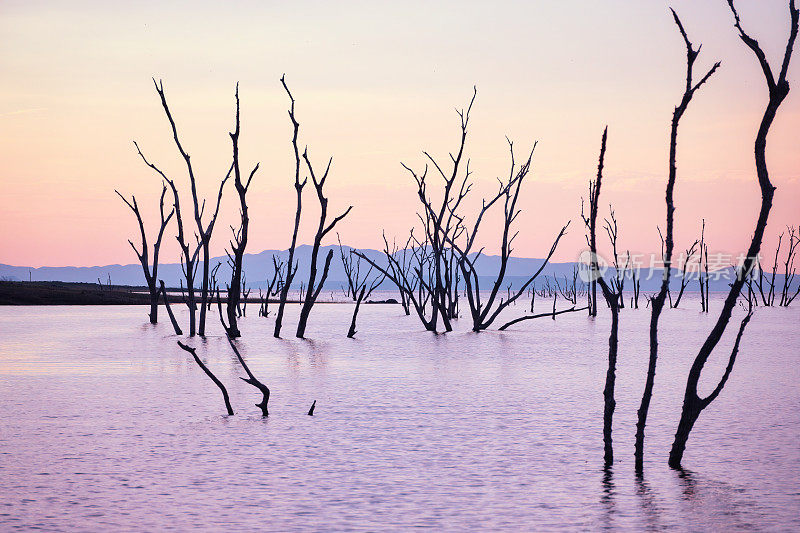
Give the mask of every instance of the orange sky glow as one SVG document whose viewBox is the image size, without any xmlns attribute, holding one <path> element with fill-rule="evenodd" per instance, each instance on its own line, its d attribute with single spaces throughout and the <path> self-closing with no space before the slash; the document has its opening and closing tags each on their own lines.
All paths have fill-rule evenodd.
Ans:
<svg viewBox="0 0 800 533">
<path fill-rule="evenodd" d="M 283 72 L 296 98 L 301 142 L 320 165 L 332 154 L 332 171 L 326 187 L 333 215 L 352 204 L 355 209 L 337 228 L 344 243 L 359 247 L 381 247 L 381 231 L 404 240 L 418 210 L 414 181 L 399 163 L 422 169 L 424 149 L 444 162 L 458 144 L 458 117 L 453 109 L 467 104 L 475 84 L 478 91 L 466 146 L 476 182 L 468 213 L 508 170 L 507 136 L 514 141 L 519 156 L 537 140 L 532 173 L 524 185 L 514 256 L 543 257 L 561 225 L 573 221 L 555 259 L 574 261 L 585 244 L 579 206 L 596 167 L 602 128 L 609 125 L 601 217 L 612 203 L 620 224 L 620 248 L 647 254 L 659 250 L 658 225 L 664 226 L 669 124 L 685 82 L 685 48 L 667 7 L 674 6 L 694 44 L 704 44 L 695 70 L 702 74 L 718 59 L 722 68 L 695 96 L 680 126 L 676 194 L 676 248 L 683 251 L 698 236 L 702 217 L 706 219 L 709 249 L 736 255 L 748 245 L 760 200 L 753 159 L 753 140 L 767 97 L 764 79 L 751 52 L 739 41 L 725 0 L 626 1 L 582 2 L 254 2 L 216 3 L 2 2 L 0 16 L 0 162 L 0 263 L 31 266 L 94 265 L 136 262 L 126 240 L 138 236 L 135 220 L 113 191 L 136 195 L 152 232 L 156 223 L 160 179 L 138 159 L 132 140 L 182 187 L 188 205 L 188 180 L 150 78 L 163 78 L 167 98 L 198 176 L 201 195 L 211 200 L 230 162 L 235 83 L 239 81 L 242 106 L 241 158 L 245 167 L 262 163 L 249 194 L 251 229 L 248 252 L 288 248 L 294 211 L 293 169 L 287 99 L 278 80 Z M 765 250 L 774 249 L 778 231 L 800 222 L 800 72 L 794 63 L 788 79 L 794 88 L 780 110 L 768 141 L 768 164 L 777 190 Z M 788 9 L 785 0 L 737 0 L 742 22 L 777 66 L 788 32 Z M 236 194 L 229 188 L 212 248 L 220 256 L 238 216 Z M 308 187 L 300 242 L 310 243 L 317 221 L 318 206 Z M 488 253 L 495 252 L 499 229 L 496 216 L 481 229 Z M 178 248 L 169 237 L 161 261 L 177 262 Z"/>
</svg>

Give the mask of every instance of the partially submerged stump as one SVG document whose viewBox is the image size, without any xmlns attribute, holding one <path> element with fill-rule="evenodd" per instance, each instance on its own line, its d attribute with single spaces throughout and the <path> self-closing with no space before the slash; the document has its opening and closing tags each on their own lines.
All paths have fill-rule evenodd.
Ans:
<svg viewBox="0 0 800 533">
<path fill-rule="evenodd" d="M 268 403 L 270 395 L 270 389 L 256 378 L 249 368 L 247 364 L 236 346 L 229 328 L 225 323 L 219 296 L 219 292 L 217 292 L 217 300 L 220 320 L 226 333 L 226 337 L 239 362 L 247 374 L 248 378 L 240 378 L 245 382 L 257 388 L 262 394 L 262 402 L 254 404 L 261 409 L 263 418 L 269 416 L 268 409 Z"/>
<path fill-rule="evenodd" d="M 196 349 L 188 346 L 177 340 L 177 344 L 184 350 L 190 353 L 193 357 L 195 361 L 206 374 L 220 389 L 222 393 L 225 405 L 227 410 L 227 414 L 231 416 L 234 415 L 229 399 L 228 393 L 225 387 L 222 383 L 208 368 L 199 358 L 196 353 Z"/>
</svg>

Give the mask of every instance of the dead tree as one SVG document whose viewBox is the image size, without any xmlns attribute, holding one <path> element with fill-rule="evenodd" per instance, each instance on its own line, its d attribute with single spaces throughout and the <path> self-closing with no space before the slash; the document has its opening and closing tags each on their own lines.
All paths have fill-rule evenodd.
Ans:
<svg viewBox="0 0 800 533">
<path fill-rule="evenodd" d="M 552 317 L 550 318 L 556 319 L 553 317 L 563 314 L 579 311 L 586 310 L 586 307 L 577 308 L 573 306 L 569 308 L 557 311 L 556 312 L 554 307 L 553 311 L 531 315 L 526 315 L 512 320 L 504 324 L 497 329 L 500 331 L 504 331 L 510 327 L 518 323 L 529 320 L 534 319 Z"/>
<path fill-rule="evenodd" d="M 186 281 L 186 294 L 184 295 L 183 285 L 181 280 L 181 294 L 183 302 L 188 307 L 189 315 L 189 335 L 194 336 L 196 332 L 196 297 L 194 289 L 194 284 L 197 268 L 197 263 L 200 247 L 196 246 L 192 249 L 184 231 L 183 219 L 181 209 L 180 199 L 177 188 L 173 180 L 169 178 L 155 165 L 149 162 L 139 148 L 138 144 L 133 141 L 139 155 L 146 165 L 158 173 L 169 185 L 173 194 L 173 206 L 178 231 L 176 236 L 181 252 L 181 265 L 183 274 Z"/>
<path fill-rule="evenodd" d="M 356 322 L 361 303 L 372 294 L 372 293 L 385 279 L 384 275 L 376 276 L 372 276 L 373 268 L 375 267 L 370 266 L 366 273 L 362 273 L 361 266 L 361 257 L 354 253 L 351 248 L 346 255 L 340 239 L 339 242 L 339 247 L 341 258 L 348 283 L 345 295 L 354 301 L 355 305 L 347 337 L 352 339 L 356 332 Z"/>
<path fill-rule="evenodd" d="M 760 259 L 758 261 L 758 268 L 759 276 L 756 283 L 764 306 L 773 306 L 775 300 L 776 294 L 775 290 L 776 286 L 776 276 L 778 268 L 778 262 L 779 254 L 784 234 L 783 231 L 779 236 L 779 238 L 775 253 L 772 269 L 771 278 L 767 280 L 769 287 L 766 294 L 764 292 L 764 274 Z"/>
<path fill-rule="evenodd" d="M 719 62 L 715 63 L 699 81 L 695 83 L 693 77 L 693 68 L 701 47 L 694 49 L 677 14 L 672 9 L 672 15 L 685 44 L 687 53 L 686 84 L 680 103 L 674 108 L 670 133 L 669 174 L 666 187 L 666 224 L 665 249 L 663 257 L 664 271 L 659 292 L 651 300 L 651 313 L 649 337 L 649 360 L 646 381 L 637 417 L 635 444 L 635 469 L 638 474 L 643 473 L 643 458 L 645 430 L 653 390 L 658 354 L 658 325 L 669 287 L 674 245 L 674 190 L 677 173 L 676 161 L 677 157 L 677 139 L 680 120 L 697 90 L 709 79 L 720 66 Z"/>
<path fill-rule="evenodd" d="M 399 273 L 404 277 L 408 276 L 409 269 L 407 261 L 407 248 L 404 248 L 401 253 L 401 261 L 398 262 Z M 404 290 L 399 292 L 401 306 L 406 316 L 410 316 L 410 302 L 408 297 Z M 414 290 L 414 287 L 411 288 Z"/>
<path fill-rule="evenodd" d="M 469 159 L 464 156 L 471 110 L 476 96 L 475 89 L 466 110 L 458 111 L 460 122 L 460 137 L 456 155 L 450 154 L 450 165 L 443 166 L 427 152 L 422 152 L 429 163 L 421 173 L 403 165 L 415 180 L 422 211 L 418 216 L 423 230 L 424 240 L 420 242 L 411 235 L 413 243 L 413 256 L 417 263 L 415 268 L 417 296 L 409 299 L 427 330 L 437 332 L 439 318 L 445 331 L 452 330 L 451 321 L 457 318 L 459 286 L 463 280 L 474 331 L 481 331 L 489 327 L 505 308 L 514 303 L 528 288 L 545 267 L 565 232 L 568 224 L 561 229 L 545 261 L 537 271 L 514 292 L 509 289 L 507 298 L 503 299 L 501 293 L 514 239 L 518 234 L 510 229 L 520 211 L 517 206 L 522 183 L 529 173 L 534 147 L 524 162 L 518 166 L 515 160 L 513 145 L 509 140 L 511 163 L 508 178 L 500 181 L 497 193 L 483 201 L 474 221 L 469 223 L 460 212 L 460 207 L 472 188 Z M 502 204 L 504 209 L 504 224 L 500 247 L 500 267 L 485 302 L 482 298 L 476 263 L 484 250 L 472 251 L 484 215 L 496 204 Z M 412 294 L 407 280 L 399 280 L 400 262 L 386 254 L 391 267 L 381 271 L 407 295 Z M 441 192 L 437 195 L 432 190 L 429 169 L 442 180 Z M 430 303 L 430 315 L 426 313 L 426 305 Z"/>
<path fill-rule="evenodd" d="M 217 293 L 218 293 L 219 283 L 217 279 L 217 274 L 221 266 L 222 262 L 218 262 L 212 269 L 210 275 L 210 282 L 211 292 L 212 296 Z M 214 298 L 209 298 L 207 306 L 207 310 L 211 310 L 212 299 Z"/>
<path fill-rule="evenodd" d="M 686 255 L 682 267 L 680 283 L 680 289 L 676 299 L 671 307 L 674 308 L 678 308 L 680 302 L 689 281 L 687 277 L 687 268 L 694 254 L 699 243 L 699 241 L 695 240 L 691 247 L 686 250 Z"/>
<path fill-rule="evenodd" d="M 793 47 L 797 36 L 800 13 L 793 0 L 788 1 L 791 21 L 789 35 L 780 71 L 777 79 L 760 45 L 743 30 L 733 0 L 728 0 L 740 38 L 756 57 L 765 76 L 769 98 L 754 144 L 756 169 L 762 200 L 759 214 L 747 254 L 737 272 L 716 323 L 697 355 L 689 372 L 680 419 L 667 463 L 673 468 L 680 468 L 688 437 L 701 412 L 710 405 L 723 389 L 732 371 L 743 333 L 752 315 L 752 311 L 748 312 L 741 323 L 724 373 L 718 384 L 707 397 L 701 398 L 698 393 L 697 386 L 705 364 L 722 337 L 730 320 L 732 312 L 749 272 L 758 257 L 773 201 L 775 187 L 770 182 L 766 159 L 766 143 L 769 130 L 779 107 L 789 93 L 787 75 Z"/>
<path fill-rule="evenodd" d="M 285 306 L 290 288 L 297 270 L 297 265 L 294 261 L 294 256 L 301 217 L 302 203 L 302 191 L 307 182 L 307 178 L 300 181 L 301 162 L 298 144 L 299 123 L 296 119 L 295 112 L 295 101 L 285 81 L 285 75 L 280 80 L 290 100 L 290 106 L 288 113 L 293 127 L 292 144 L 295 161 L 295 177 L 294 186 L 296 193 L 296 208 L 295 219 L 291 243 L 289 247 L 285 280 L 281 290 L 274 330 L 274 337 L 279 338 L 282 327 Z"/>
<path fill-rule="evenodd" d="M 174 141 L 186 165 L 190 183 L 194 209 L 194 217 L 203 254 L 202 262 L 203 268 L 201 282 L 200 313 L 197 333 L 201 336 L 205 335 L 206 306 L 209 296 L 210 256 L 210 241 L 219 211 L 224 186 L 231 174 L 232 166 L 227 172 L 220 185 L 215 209 L 208 223 L 204 224 L 202 219 L 206 200 L 199 202 L 194 171 L 191 162 L 189 154 L 185 151 L 179 139 L 177 129 L 166 100 L 162 82 L 157 83 L 153 80 L 161 100 L 162 106 L 171 126 Z"/>
<path fill-rule="evenodd" d="M 461 111 L 461 140 L 457 157 L 451 155 L 454 171 L 445 173 L 430 155 L 424 153 L 444 181 L 441 205 L 434 203 L 427 191 L 428 166 L 422 174 L 407 168 L 416 180 L 424 214 L 418 215 L 424 226 L 425 241 L 416 240 L 413 231 L 409 240 L 415 275 L 416 296 L 405 270 L 405 253 L 401 263 L 389 249 L 384 236 L 388 268 L 381 267 L 361 254 L 364 259 L 377 268 L 407 296 L 428 331 L 437 331 L 437 320 L 441 316 L 445 331 L 452 329 L 449 322 L 457 316 L 458 288 L 461 280 L 469 306 L 473 331 L 481 331 L 489 327 L 506 307 L 513 304 L 528 290 L 547 265 L 569 224 L 561 228 L 544 262 L 519 288 L 513 291 L 508 286 L 505 300 L 500 296 L 509 260 L 513 251 L 512 244 L 518 232 L 511 232 L 512 225 L 520 211 L 517 206 L 521 185 L 530 170 L 533 148 L 524 164 L 517 166 L 514 156 L 513 143 L 509 142 L 511 157 L 511 167 L 507 180 L 500 180 L 497 193 L 482 202 L 482 206 L 469 228 L 458 209 L 472 188 L 468 160 L 462 178 L 458 169 L 463 156 L 467 128 L 472 101 L 466 112 Z M 484 250 L 472 251 L 482 221 L 486 213 L 501 200 L 504 207 L 504 222 L 500 251 L 500 266 L 486 301 L 482 301 L 480 282 L 476 264 Z M 432 314 L 427 315 L 426 309 L 429 302 Z"/>
<path fill-rule="evenodd" d="M 458 256 L 458 265 L 462 273 L 472 322 L 472 330 L 478 332 L 487 329 L 506 307 L 514 303 L 523 295 L 545 268 L 555 251 L 560 240 L 566 232 L 569 222 L 558 233 L 548 254 L 538 269 L 515 292 L 508 287 L 506 298 L 497 300 L 500 289 L 504 282 L 509 260 L 513 251 L 513 242 L 519 232 L 512 232 L 512 225 L 521 211 L 517 206 L 522 183 L 529 174 L 535 143 L 524 163 L 517 167 L 512 141 L 508 141 L 511 161 L 508 177 L 505 181 L 499 180 L 498 192 L 492 197 L 484 200 L 471 228 L 467 227 L 464 217 L 457 213 L 457 208 L 472 186 L 465 178 L 457 198 L 449 208 L 456 221 L 457 230 L 450 234 L 444 232 L 443 236 Z M 476 264 L 483 252 L 482 248 L 473 254 L 473 248 L 482 220 L 491 207 L 502 200 L 503 210 L 503 230 L 500 246 L 500 266 L 486 301 L 482 301 L 479 273 Z M 459 235 L 463 235 L 463 242 L 459 245 Z"/>
<path fill-rule="evenodd" d="M 243 271 L 241 282 L 241 292 L 240 305 L 237 309 L 237 315 L 240 317 L 246 317 L 246 307 L 252 288 L 247 288 L 246 276 Z"/>
<path fill-rule="evenodd" d="M 304 338 L 308 320 L 311 311 L 322 289 L 327 278 L 334 250 L 328 249 L 321 275 L 317 280 L 317 267 L 319 251 L 323 239 L 335 226 L 339 222 L 353 209 L 350 205 L 343 213 L 335 217 L 331 222 L 327 223 L 328 198 L 324 196 L 323 189 L 331 167 L 332 157 L 328 162 L 324 172 L 319 179 L 305 149 L 303 156 L 320 204 L 320 219 L 314 239 L 310 261 L 309 275 L 305 298 L 302 305 L 295 337 Z"/>
<path fill-rule="evenodd" d="M 605 280 L 599 270 L 597 263 L 597 252 L 595 235 L 597 211 L 602 182 L 602 176 L 607 145 L 607 126 L 602 135 L 597 175 L 596 179 L 589 184 L 590 212 L 589 218 L 581 214 L 585 224 L 589 229 L 590 235 L 587 239 L 592 254 L 591 263 L 591 279 L 599 284 L 607 304 L 611 311 L 612 318 L 609 338 L 608 361 L 604 388 L 603 392 L 604 400 L 604 421 L 603 430 L 604 452 L 604 464 L 607 469 L 613 465 L 613 444 L 612 435 L 613 417 L 616 405 L 615 396 L 616 367 L 618 350 L 619 314 L 621 306 L 621 284 L 617 281 L 619 277 L 619 270 L 617 266 L 617 247 L 618 229 L 613 210 L 610 207 L 611 221 L 607 220 L 605 227 L 614 255 L 615 277 L 610 286 Z"/>
<path fill-rule="evenodd" d="M 247 378 L 240 377 L 243 381 L 257 388 L 262 394 L 262 399 L 260 403 L 254 404 L 261 409 L 263 418 L 269 416 L 268 409 L 268 403 L 270 396 L 270 389 L 256 378 L 249 368 L 236 346 L 234 339 L 228 336 L 228 341 L 238 360 L 244 369 L 248 376 Z"/>
<path fill-rule="evenodd" d="M 554 296 L 557 292 L 557 288 L 551 285 L 549 276 L 544 276 L 544 283 L 540 284 L 539 286 L 534 288 L 534 293 L 543 298 L 550 298 Z"/>
<path fill-rule="evenodd" d="M 589 233 L 586 238 L 590 253 L 589 264 L 590 273 L 589 306 L 589 316 L 597 316 L 597 277 L 599 272 L 599 268 L 597 256 L 596 233 L 597 225 L 598 203 L 602 181 L 602 174 L 604 157 L 607 135 L 607 126 L 605 127 L 601 141 L 601 145 L 600 162 L 596 179 L 589 181 L 588 189 L 589 203 L 589 213 L 588 217 L 584 215 L 583 202 L 581 208 L 581 216 Z"/>
<path fill-rule="evenodd" d="M 523 284 L 503 300 L 501 293 L 513 241 L 517 234 L 511 232 L 511 227 L 519 212 L 517 205 L 521 185 L 529 171 L 533 151 L 519 168 L 514 159 L 513 144 L 509 141 L 511 152 L 511 170 L 506 180 L 501 180 L 496 194 L 484 200 L 474 222 L 467 223 L 459 208 L 471 189 L 469 160 L 464 156 L 470 115 L 476 96 L 475 90 L 466 110 L 457 111 L 460 119 L 460 137 L 457 152 L 449 154 L 450 164 L 442 165 L 427 152 L 422 152 L 428 162 L 423 171 L 416 171 L 403 164 L 416 183 L 421 212 L 417 214 L 422 228 L 422 238 L 417 238 L 412 230 L 405 250 L 410 252 L 411 275 L 407 272 L 405 252 L 401 262 L 396 256 L 396 248 L 390 250 L 384 235 L 387 266 L 382 266 L 362 254 L 358 254 L 393 282 L 415 310 L 427 331 L 438 332 L 440 319 L 444 331 L 452 331 L 451 321 L 458 317 L 459 285 L 463 281 L 475 332 L 486 329 L 506 307 L 514 303 L 528 288 L 545 267 L 547 261 Z M 482 303 L 476 263 L 483 251 L 473 252 L 473 245 L 485 213 L 498 202 L 504 205 L 504 228 L 501 244 L 501 265 L 486 302 Z M 560 239 L 566 231 L 566 224 L 558 234 L 547 258 L 551 257 Z M 439 191 L 433 191 L 431 180 L 441 178 L 442 184 Z"/>
<path fill-rule="evenodd" d="M 460 120 L 460 142 L 455 156 L 450 152 L 451 168 L 446 171 L 428 152 L 423 150 L 423 154 L 443 181 L 440 199 L 435 204 L 428 188 L 428 163 L 423 172 L 415 171 L 405 164 L 401 164 L 412 176 L 417 186 L 417 195 L 422 207 L 422 213 L 417 213 L 422 225 L 427 244 L 430 249 L 432 273 L 426 278 L 422 271 L 418 271 L 419 288 L 424 290 L 430 294 L 431 317 L 422 321 L 427 329 L 436 333 L 439 317 L 446 332 L 452 330 L 451 320 L 455 317 L 447 303 L 453 299 L 452 292 L 454 288 L 449 275 L 451 264 L 448 260 L 448 241 L 452 243 L 454 234 L 458 234 L 461 230 L 454 214 L 460 203 L 469 191 L 468 180 L 471 173 L 469 169 L 469 159 L 464 165 L 463 178 L 460 179 L 471 110 L 474 103 L 477 91 L 473 87 L 473 95 L 466 110 L 457 110 Z"/>
<path fill-rule="evenodd" d="M 609 238 L 612 248 L 613 260 L 613 264 L 615 275 L 612 279 L 612 292 L 618 295 L 619 299 L 619 309 L 624 308 L 624 287 L 625 277 L 630 261 L 630 255 L 628 252 L 628 260 L 623 268 L 620 268 L 618 250 L 617 252 L 618 232 L 618 225 L 613 208 L 609 204 L 610 215 L 610 219 L 604 219 L 604 228 Z"/>
<path fill-rule="evenodd" d="M 157 285 L 160 247 L 165 229 L 175 212 L 174 208 L 165 216 L 164 199 L 167 191 L 166 184 L 162 184 L 162 190 L 159 203 L 160 211 L 160 227 L 155 241 L 153 245 L 152 267 L 149 260 L 148 244 L 144 225 L 135 196 L 132 196 L 130 203 L 118 190 L 114 191 L 132 211 L 136 217 L 140 231 L 142 243 L 141 253 L 136 247 L 131 240 L 127 240 L 135 253 L 141 264 L 150 295 L 150 309 L 149 318 L 151 324 L 156 324 L 158 316 L 159 289 Z"/>
<path fill-rule="evenodd" d="M 465 160 L 465 150 L 469 121 L 477 91 L 474 87 L 473 94 L 466 109 L 457 110 L 460 121 L 460 137 L 457 152 L 449 154 L 450 162 L 448 166 L 440 165 L 438 161 L 426 151 L 422 152 L 427 162 L 423 171 L 416 171 L 402 163 L 417 185 L 417 195 L 422 210 L 416 214 L 422 226 L 422 239 L 417 239 L 412 228 L 409 239 L 412 251 L 410 274 L 404 270 L 405 257 L 402 265 L 386 247 L 387 267 L 380 266 L 365 256 L 361 256 L 396 285 L 402 296 L 406 296 L 426 330 L 437 333 L 440 319 L 445 332 L 453 329 L 451 321 L 458 317 L 458 262 L 461 258 L 453 251 L 453 243 L 465 230 L 456 214 L 459 205 L 469 191 L 469 160 Z M 442 180 L 441 190 L 434 200 L 428 172 L 431 167 Z"/>
<path fill-rule="evenodd" d="M 427 241 L 418 242 L 412 230 L 400 260 L 395 247 L 393 252 L 389 247 L 387 237 L 383 234 L 384 246 L 384 253 L 388 266 L 381 266 L 361 252 L 354 251 L 355 255 L 364 260 L 372 267 L 380 272 L 397 287 L 401 295 L 405 295 L 407 304 L 414 309 L 420 320 L 428 331 L 436 331 L 435 315 L 428 319 L 426 309 L 432 295 L 429 289 L 430 285 L 424 282 L 426 275 L 428 280 L 432 279 L 430 267 L 430 249 L 427 245 Z M 409 256 L 406 263 L 406 251 Z"/>
<path fill-rule="evenodd" d="M 577 296 L 585 296 L 583 289 L 576 291 L 574 298 L 566 298 L 573 304 L 572 307 L 556 311 L 556 307 L 558 295 L 562 294 L 560 286 L 554 275 L 555 285 L 551 285 L 549 277 L 545 275 L 544 282 L 539 287 L 531 285 L 531 301 L 530 312 L 533 313 L 533 309 L 536 296 L 545 299 L 553 298 L 553 304 L 551 312 L 527 315 L 514 319 L 504 324 L 497 330 L 504 331 L 511 326 L 524 321 L 549 317 L 555 320 L 558 315 L 586 310 L 588 309 L 588 305 L 583 307 L 576 307 L 577 303 Z"/>
<path fill-rule="evenodd" d="M 564 280 L 564 284 L 563 287 L 556 277 L 554 275 L 554 280 L 556 284 L 556 287 L 560 295 L 574 305 L 577 305 L 578 289 L 578 281 L 579 271 L 577 266 L 573 266 L 573 274 L 569 280 L 566 275 L 563 276 Z"/>
<path fill-rule="evenodd" d="M 190 353 L 193 357 L 196 363 L 221 391 L 227 412 L 230 417 L 234 415 L 229 399 L 229 396 L 227 390 L 224 385 L 208 368 L 200 359 L 197 355 L 196 349 L 188 346 L 177 340 L 177 344 L 184 350 Z"/>
<path fill-rule="evenodd" d="M 179 286 L 180 290 L 181 300 L 184 304 L 187 304 L 187 297 L 184 288 L 182 279 L 179 279 Z M 181 264 L 183 270 L 184 270 L 183 261 Z M 183 260 L 182 256 L 181 258 L 181 262 Z M 198 251 L 199 253 L 199 249 L 198 247 Z"/>
<path fill-rule="evenodd" d="M 407 296 L 427 331 L 437 332 L 440 318 L 445 331 L 452 331 L 451 321 L 457 318 L 458 300 L 458 259 L 451 244 L 463 230 L 455 213 L 459 205 L 469 190 L 467 183 L 470 175 L 469 162 L 464 156 L 470 115 L 477 89 L 473 88 L 473 95 L 466 110 L 457 110 L 460 120 L 460 140 L 456 154 L 450 153 L 450 164 L 446 167 L 424 150 L 423 155 L 428 162 L 422 172 L 415 171 L 405 164 L 401 164 L 413 178 L 417 186 L 417 194 L 422 210 L 417 214 L 422 226 L 423 238 L 420 242 L 411 231 L 411 238 L 413 250 L 412 262 L 416 263 L 412 270 L 416 288 L 412 289 L 407 275 L 399 269 L 400 263 L 391 254 L 387 254 L 388 266 L 384 268 L 367 259 L 373 266 L 377 268 Z M 435 201 L 431 194 L 428 172 L 431 166 L 442 180 L 441 192 Z"/>
<path fill-rule="evenodd" d="M 235 128 L 233 132 L 229 133 L 232 143 L 232 149 L 234 184 L 239 200 L 239 208 L 241 220 L 238 229 L 233 230 L 233 239 L 230 243 L 232 255 L 232 271 L 230 283 L 228 287 L 226 308 L 228 320 L 227 336 L 235 338 L 241 335 L 236 321 L 242 295 L 243 277 L 243 259 L 248 240 L 249 220 L 249 213 L 247 204 L 246 195 L 252 180 L 259 167 L 258 162 L 243 182 L 239 159 L 240 111 L 240 102 L 237 82 L 235 96 L 236 103 Z"/>
<path fill-rule="evenodd" d="M 410 270 L 409 261 L 409 252 L 408 250 L 411 239 L 410 237 L 402 251 L 398 250 L 396 243 L 394 243 L 391 252 L 384 233 L 383 237 L 385 245 L 384 252 L 386 254 L 388 267 L 393 274 L 392 278 L 403 279 L 408 283 L 409 279 L 412 285 L 411 290 L 415 290 L 417 281 L 415 277 L 409 277 Z M 401 306 L 406 316 L 410 316 L 410 308 L 411 304 L 410 299 L 405 290 L 400 287 L 405 287 L 405 283 L 398 285 L 397 283 Z M 401 256 L 397 261 L 391 261 L 397 255 Z"/>
<path fill-rule="evenodd" d="M 632 282 L 634 294 L 633 294 L 631 306 L 637 309 L 639 308 L 639 304 L 638 304 L 640 292 L 640 278 L 639 267 L 635 268 L 632 268 L 631 271 Z"/>
<path fill-rule="evenodd" d="M 746 299 L 747 304 L 746 307 L 742 301 L 739 302 L 739 305 L 748 312 L 752 312 L 753 307 L 758 306 L 758 300 L 755 291 L 753 287 L 755 283 L 755 274 L 754 270 L 752 270 L 746 274 L 745 286 L 747 289 L 747 295 L 741 294 L 742 299 Z M 744 293 L 744 286 L 741 292 Z"/>
<path fill-rule="evenodd" d="M 197 248 L 192 253 L 183 233 L 183 223 L 179 205 L 178 192 L 173 180 L 169 179 L 164 173 L 153 164 L 148 162 L 137 146 L 137 150 L 144 162 L 159 174 L 171 187 L 175 200 L 175 210 L 179 228 L 178 239 L 183 252 L 184 268 L 189 296 L 187 304 L 190 310 L 190 336 L 195 335 L 195 312 L 197 307 L 194 292 L 194 279 L 199 249 L 203 251 L 202 263 L 203 267 L 201 283 L 199 324 L 196 331 L 200 335 L 205 335 L 205 322 L 207 303 L 209 295 L 210 261 L 210 241 L 219 211 L 224 186 L 233 170 L 232 165 L 221 181 L 215 209 L 207 225 L 202 221 L 205 205 L 205 199 L 201 204 L 198 199 L 195 176 L 190 157 L 181 144 L 176 125 L 169 108 L 163 88 L 163 82 L 157 82 L 153 79 L 154 84 L 161 101 L 162 106 L 171 128 L 173 139 L 178 150 L 185 163 L 190 183 L 194 209 L 194 217 L 197 228 Z"/>
<path fill-rule="evenodd" d="M 278 296 L 282 292 L 285 263 L 279 259 L 273 254 L 272 258 L 274 270 L 273 275 L 266 288 L 266 294 L 262 301 L 261 308 L 259 314 L 263 317 L 268 317 L 269 313 L 269 299 L 274 296 Z"/>
<path fill-rule="evenodd" d="M 700 260 L 698 266 L 698 281 L 700 289 L 701 303 L 701 312 L 707 313 L 709 311 L 708 304 L 708 289 L 709 285 L 708 278 L 708 246 L 704 239 L 704 234 L 705 222 L 703 218 L 702 223 L 700 246 L 699 252 Z"/>
<path fill-rule="evenodd" d="M 661 244 L 660 253 L 662 260 L 665 256 L 665 239 L 660 227 L 661 226 L 657 226 L 656 228 L 658 232 Z M 669 287 L 667 287 L 667 297 L 669 301 L 670 308 L 672 304 L 671 292 Z M 655 297 L 655 294 L 650 296 L 650 300 Z M 671 271 L 671 264 L 669 267 L 665 266 L 664 269 L 669 268 Z M 662 272 L 662 277 L 664 274 Z"/>
<path fill-rule="evenodd" d="M 786 258 L 784 265 L 784 281 L 779 302 L 779 306 L 788 307 L 800 292 L 800 283 L 793 294 L 791 290 L 796 273 L 796 269 L 794 263 L 796 257 L 798 244 L 800 244 L 800 240 L 794 227 L 787 228 L 789 235 L 789 240 Z"/>
</svg>

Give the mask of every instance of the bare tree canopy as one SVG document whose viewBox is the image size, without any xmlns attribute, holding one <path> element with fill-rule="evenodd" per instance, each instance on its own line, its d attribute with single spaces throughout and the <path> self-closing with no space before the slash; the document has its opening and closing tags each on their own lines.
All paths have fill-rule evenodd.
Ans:
<svg viewBox="0 0 800 533">
<path fill-rule="evenodd" d="M 518 204 L 522 183 L 530 172 L 535 143 L 522 164 L 517 164 L 513 144 L 509 139 L 510 169 L 506 179 L 498 179 L 499 185 L 496 193 L 483 201 L 472 223 L 461 212 L 462 204 L 472 189 L 470 162 L 465 153 L 470 116 L 477 93 L 476 88 L 466 109 L 457 110 L 460 122 L 458 151 L 449 154 L 450 165 L 442 164 L 427 151 L 422 151 L 427 163 L 421 172 L 402 164 L 415 181 L 422 212 L 416 214 L 422 228 L 422 237 L 418 238 L 412 230 L 403 250 L 399 252 L 395 244 L 391 249 L 384 234 L 384 251 L 388 266 L 381 266 L 363 254 L 357 254 L 398 287 L 405 310 L 412 305 L 426 330 L 437 332 L 440 318 L 445 331 L 452 331 L 451 321 L 458 318 L 459 284 L 463 283 L 474 331 L 481 331 L 489 327 L 504 310 L 526 292 L 546 266 L 566 231 L 569 222 L 560 229 L 544 262 L 531 276 L 512 292 L 509 286 L 505 300 L 500 296 L 513 248 L 513 241 L 519 234 L 511 228 L 520 212 Z M 476 238 L 485 215 L 495 205 L 503 205 L 503 230 L 500 240 L 500 267 L 484 302 L 476 264 L 483 253 L 483 248 L 475 251 Z M 441 178 L 440 191 L 437 195 L 431 179 Z"/>
</svg>

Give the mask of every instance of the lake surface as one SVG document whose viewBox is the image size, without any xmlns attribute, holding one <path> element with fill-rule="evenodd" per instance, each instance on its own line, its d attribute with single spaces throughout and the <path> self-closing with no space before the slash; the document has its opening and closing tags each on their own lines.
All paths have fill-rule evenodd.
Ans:
<svg viewBox="0 0 800 533">
<path fill-rule="evenodd" d="M 0 307 L 0 530 L 143 530 L 234 529 L 275 531 L 392 530 L 429 527 L 441 530 L 670 529 L 681 531 L 722 530 L 800 530 L 800 308 L 758 308 L 746 334 L 732 376 L 722 394 L 702 415 L 690 439 L 682 474 L 669 469 L 665 463 L 679 415 L 688 367 L 717 315 L 704 316 L 690 294 L 680 310 L 664 310 L 661 332 L 661 354 L 647 435 L 645 477 L 639 481 L 633 474 L 634 423 L 646 371 L 648 309 L 622 311 L 614 434 L 616 463 L 611 473 L 602 470 L 602 410 L 609 316 L 605 308 L 595 322 L 580 313 L 526 322 L 504 332 L 470 333 L 465 319 L 453 333 L 435 336 L 422 330 L 416 318 L 403 316 L 398 305 L 364 305 L 356 339 L 345 339 L 351 305 L 318 305 L 312 313 L 307 341 L 293 338 L 298 306 L 290 306 L 283 341 L 271 338 L 273 318 L 246 317 L 239 346 L 255 374 L 272 389 L 269 419 L 259 417 L 257 391 L 237 378 L 244 375 L 212 313 L 210 337 L 188 341 L 228 388 L 236 416 L 226 417 L 220 392 L 175 342 L 165 315 L 156 327 L 147 323 L 147 307 Z M 709 391 L 721 374 L 728 354 L 720 348 L 707 369 L 702 390 Z M 522 303 L 508 311 L 509 319 L 524 312 Z M 304 414 L 317 399 L 315 417 Z M 722 348 L 732 345 L 731 327 Z"/>
</svg>

